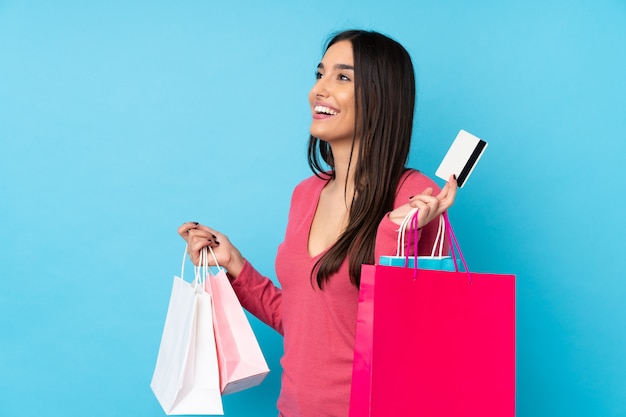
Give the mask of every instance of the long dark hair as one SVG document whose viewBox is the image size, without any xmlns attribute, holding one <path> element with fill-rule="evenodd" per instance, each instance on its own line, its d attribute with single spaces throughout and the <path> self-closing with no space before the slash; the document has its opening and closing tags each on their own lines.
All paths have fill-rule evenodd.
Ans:
<svg viewBox="0 0 626 417">
<path fill-rule="evenodd" d="M 410 149 L 415 101 L 415 86 L 414 69 L 408 52 L 397 42 L 377 32 L 358 30 L 348 30 L 337 34 L 328 41 L 325 50 L 339 41 L 347 40 L 351 42 L 354 56 L 355 105 L 356 109 L 355 132 L 361 132 L 356 162 L 352 154 L 349 169 L 354 169 L 354 196 L 350 205 L 348 225 L 336 242 L 317 262 L 312 272 L 320 288 L 340 267 L 347 255 L 349 262 L 350 281 L 359 287 L 361 264 L 374 264 L 375 239 L 379 224 L 385 214 L 393 209 L 397 186 L 404 172 Z M 308 164 L 318 177 L 328 179 L 334 178 L 334 159 L 329 144 L 310 135 L 308 150 Z M 327 174 L 328 166 L 332 170 Z"/>
</svg>

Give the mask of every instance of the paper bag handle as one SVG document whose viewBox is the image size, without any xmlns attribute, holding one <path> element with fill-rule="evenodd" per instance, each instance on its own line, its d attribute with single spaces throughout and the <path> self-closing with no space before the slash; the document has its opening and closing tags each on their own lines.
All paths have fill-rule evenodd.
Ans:
<svg viewBox="0 0 626 417">
<path fill-rule="evenodd" d="M 458 273 L 458 268 L 456 260 L 454 253 L 455 247 L 457 251 L 467 274 L 468 274 L 468 279 L 471 284 L 472 280 L 472 277 L 457 239 L 451 226 L 447 212 L 444 212 L 443 215 L 446 226 L 448 231 L 448 235 L 450 240 L 450 247 L 453 252 L 452 257 L 454 261 L 455 265 L 455 269 Z"/>
<path fill-rule="evenodd" d="M 191 283 L 192 287 L 197 290 L 200 288 L 204 290 L 206 279 L 209 272 L 208 260 L 208 256 L 206 248 L 203 248 L 200 252 L 198 266 L 194 265 L 194 279 Z M 188 246 L 186 244 L 182 260 L 180 278 L 184 280 L 184 275 L 185 265 L 188 253 Z M 211 249 L 211 252 L 217 265 L 217 260 Z"/>
<path fill-rule="evenodd" d="M 197 285 L 201 280 L 200 273 L 199 269 L 202 263 L 202 254 L 200 254 L 199 266 L 194 266 L 194 280 L 192 281 L 192 285 L 195 289 Z M 185 265 L 188 253 L 188 244 L 186 244 L 185 247 L 182 260 L 181 271 L 180 278 L 184 280 L 184 277 Z"/>
<path fill-rule="evenodd" d="M 399 229 L 397 244 L 396 257 L 405 257 L 405 242 L 406 236 L 405 234 L 408 224 L 416 213 L 418 209 L 414 207 L 405 217 Z M 444 238 L 446 231 L 445 222 L 443 216 L 439 216 L 438 220 L 439 222 L 437 233 L 431 252 L 431 257 L 438 256 L 443 256 Z M 438 255 L 435 255 L 436 251 Z"/>
<path fill-rule="evenodd" d="M 455 254 L 455 249 L 461 259 L 463 265 L 468 276 L 468 280 L 471 285 L 472 281 L 472 277 L 457 239 L 449 220 L 448 213 L 444 212 L 440 217 L 440 227 L 437 234 L 436 243 L 440 238 L 443 243 L 443 236 L 440 236 L 441 227 L 441 223 L 443 220 L 444 229 L 447 233 L 452 257 L 455 267 L 455 271 L 459 272 L 457 261 Z M 402 222 L 401 229 L 402 238 L 404 241 L 404 231 L 410 222 L 410 228 L 413 233 L 413 243 L 415 248 L 413 258 L 414 256 L 414 279 L 417 275 L 418 265 L 418 244 L 419 240 L 418 219 L 418 209 L 416 208 L 410 211 Z M 401 256 L 405 256 L 405 267 L 408 267 L 409 256 L 408 252 L 404 255 L 398 255 Z M 404 252 L 404 248 L 402 248 L 402 252 Z"/>
</svg>

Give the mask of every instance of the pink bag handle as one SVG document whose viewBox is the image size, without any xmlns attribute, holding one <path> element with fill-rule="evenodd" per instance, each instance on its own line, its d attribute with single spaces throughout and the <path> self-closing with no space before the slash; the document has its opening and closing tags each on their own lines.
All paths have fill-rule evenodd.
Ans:
<svg viewBox="0 0 626 417">
<path fill-rule="evenodd" d="M 472 284 L 472 277 L 457 239 L 451 226 L 447 212 L 444 212 L 443 215 L 447 230 L 448 230 L 448 235 L 450 239 L 450 247 L 453 252 L 455 247 L 463 264 L 463 265 L 468 276 L 469 283 Z M 458 268 L 455 256 L 452 256 L 455 264 L 455 269 L 458 273 Z"/>
<path fill-rule="evenodd" d="M 447 212 L 442 213 L 445 224 L 445 228 L 448 235 L 451 254 L 455 267 L 455 271 L 459 272 L 456 256 L 454 256 L 455 250 L 457 251 L 467 274 L 469 283 L 472 284 L 472 277 L 457 239 L 451 226 Z M 418 219 L 418 210 L 415 210 L 411 217 L 410 226 L 413 233 L 413 246 L 415 247 L 414 254 L 414 280 L 417 276 L 418 264 L 418 251 L 417 249 L 419 240 Z M 409 256 L 407 251 L 405 258 L 405 267 L 408 267 L 408 262 Z"/>
<path fill-rule="evenodd" d="M 203 281 L 205 289 L 212 297 L 213 295 L 213 290 L 210 285 L 206 282 L 211 279 L 217 277 L 214 273 L 213 274 L 209 265 L 209 252 L 215 264 L 218 269 L 218 271 L 222 269 L 218 262 L 217 258 L 210 245 L 201 249 L 200 254 L 200 259 L 201 267 L 203 270 Z"/>
</svg>

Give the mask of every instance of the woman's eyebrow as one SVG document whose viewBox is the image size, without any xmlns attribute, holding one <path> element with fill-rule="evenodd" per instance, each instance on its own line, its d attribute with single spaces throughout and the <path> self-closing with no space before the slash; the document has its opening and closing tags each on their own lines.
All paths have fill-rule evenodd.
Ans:
<svg viewBox="0 0 626 417">
<path fill-rule="evenodd" d="M 354 70 L 354 66 L 346 64 L 337 64 L 333 67 L 336 69 L 343 70 Z"/>
<path fill-rule="evenodd" d="M 335 64 L 334 67 L 334 69 L 339 70 L 350 70 L 354 71 L 354 66 L 346 64 Z M 324 69 L 324 67 L 323 63 L 320 62 L 317 67 L 319 69 Z"/>
</svg>

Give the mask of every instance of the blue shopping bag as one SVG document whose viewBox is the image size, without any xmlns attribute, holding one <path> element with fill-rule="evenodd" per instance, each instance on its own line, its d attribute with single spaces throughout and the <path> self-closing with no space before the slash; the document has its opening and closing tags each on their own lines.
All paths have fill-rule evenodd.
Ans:
<svg viewBox="0 0 626 417">
<path fill-rule="evenodd" d="M 438 230 L 430 256 L 421 256 L 417 257 L 417 262 L 419 269 L 436 270 L 447 271 L 451 272 L 458 271 L 465 272 L 458 257 L 454 251 L 453 245 L 450 245 L 451 255 L 444 254 L 444 245 L 446 233 L 446 224 L 443 216 L 440 216 Z M 414 217 L 416 210 L 415 208 L 406 217 L 400 227 L 398 235 L 398 244 L 395 256 L 381 256 L 379 260 L 379 265 L 401 267 L 416 268 L 415 262 L 416 257 L 405 254 L 407 225 Z"/>
</svg>

